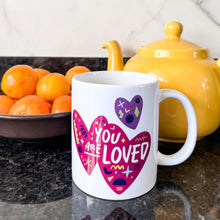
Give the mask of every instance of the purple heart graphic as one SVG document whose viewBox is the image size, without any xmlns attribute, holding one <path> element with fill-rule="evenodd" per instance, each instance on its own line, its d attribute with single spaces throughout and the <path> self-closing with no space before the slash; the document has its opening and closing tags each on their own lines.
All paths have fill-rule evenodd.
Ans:
<svg viewBox="0 0 220 220">
<path fill-rule="evenodd" d="M 132 129 L 136 129 L 137 126 L 140 119 L 141 114 L 143 105 L 143 101 L 141 96 L 139 95 L 135 95 L 131 101 L 132 102 L 127 101 L 126 99 L 121 97 L 116 99 L 115 104 L 115 111 L 119 119 L 123 124 Z"/>
</svg>

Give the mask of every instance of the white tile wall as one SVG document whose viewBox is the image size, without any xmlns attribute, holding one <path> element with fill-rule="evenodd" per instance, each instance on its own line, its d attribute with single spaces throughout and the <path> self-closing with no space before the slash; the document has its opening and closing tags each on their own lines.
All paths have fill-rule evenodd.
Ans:
<svg viewBox="0 0 220 220">
<path fill-rule="evenodd" d="M 101 48 L 103 43 L 110 40 L 116 40 L 120 43 L 124 56 L 132 56 L 136 53 L 139 46 L 142 46 L 165 37 L 164 26 L 168 21 L 178 21 L 182 23 L 184 27 L 182 38 L 193 42 L 200 46 L 209 48 L 210 55 L 215 58 L 220 57 L 220 0 L 158 0 L 154 1 L 150 0 L 0 0 L 0 56 L 65 56 L 104 57 L 108 55 L 106 50 Z"/>
</svg>

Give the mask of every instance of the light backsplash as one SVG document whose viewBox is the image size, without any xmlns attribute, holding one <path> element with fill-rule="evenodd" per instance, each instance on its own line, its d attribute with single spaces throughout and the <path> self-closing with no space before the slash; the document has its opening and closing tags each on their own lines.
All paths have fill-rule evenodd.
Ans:
<svg viewBox="0 0 220 220">
<path fill-rule="evenodd" d="M 120 43 L 124 57 L 129 57 L 135 55 L 139 46 L 143 46 L 159 39 L 165 38 L 164 26 L 167 22 L 176 21 L 183 23 L 183 29 L 182 38 L 197 44 L 201 47 L 208 48 L 211 57 L 216 58 L 220 57 L 220 0 L 159 0 L 155 1 L 149 0 L 86 0 L 21 0 L 17 1 L 13 0 L 0 0 L 0 56 L 23 56 L 84 57 L 108 57 L 107 50 L 102 49 L 102 44 L 110 40 L 116 40 Z"/>
</svg>

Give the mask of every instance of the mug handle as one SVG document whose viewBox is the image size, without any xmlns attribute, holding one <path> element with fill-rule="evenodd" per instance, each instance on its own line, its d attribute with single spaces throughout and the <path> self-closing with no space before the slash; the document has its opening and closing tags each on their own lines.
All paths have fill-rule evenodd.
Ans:
<svg viewBox="0 0 220 220">
<path fill-rule="evenodd" d="M 190 156 L 193 151 L 196 144 L 197 136 L 197 122 L 195 112 L 193 107 L 191 103 L 187 97 L 179 91 L 170 89 L 161 89 L 160 91 L 160 95 L 159 102 L 163 101 L 165 99 L 170 98 L 174 98 L 180 101 L 183 105 L 186 112 L 186 114 L 188 122 L 188 128 L 186 140 L 184 144 L 180 150 L 175 153 L 170 155 L 166 155 L 161 153 L 158 151 L 158 165 L 167 165 L 165 166 L 177 165 L 183 162 Z"/>
</svg>

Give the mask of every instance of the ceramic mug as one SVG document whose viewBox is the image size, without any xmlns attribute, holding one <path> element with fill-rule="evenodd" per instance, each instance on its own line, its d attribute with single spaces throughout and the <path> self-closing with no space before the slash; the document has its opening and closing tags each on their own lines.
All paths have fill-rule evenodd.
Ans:
<svg viewBox="0 0 220 220">
<path fill-rule="evenodd" d="M 176 165 L 186 160 L 191 154 L 195 146 L 197 134 L 197 125 L 195 113 L 192 105 L 186 96 L 175 90 L 159 90 L 159 81 L 155 76 L 148 74 L 134 72 L 114 71 L 99 71 L 83 73 L 75 76 L 72 81 L 72 177 L 75 185 L 88 194 L 102 199 L 115 200 L 121 200 L 134 198 L 142 195 L 148 192 L 156 184 L 157 170 L 157 165 Z M 183 105 L 185 109 L 188 121 L 188 134 L 185 143 L 179 151 L 171 155 L 164 155 L 158 151 L 158 132 L 159 110 L 159 102 L 167 98 L 174 98 L 179 100 Z"/>
</svg>

